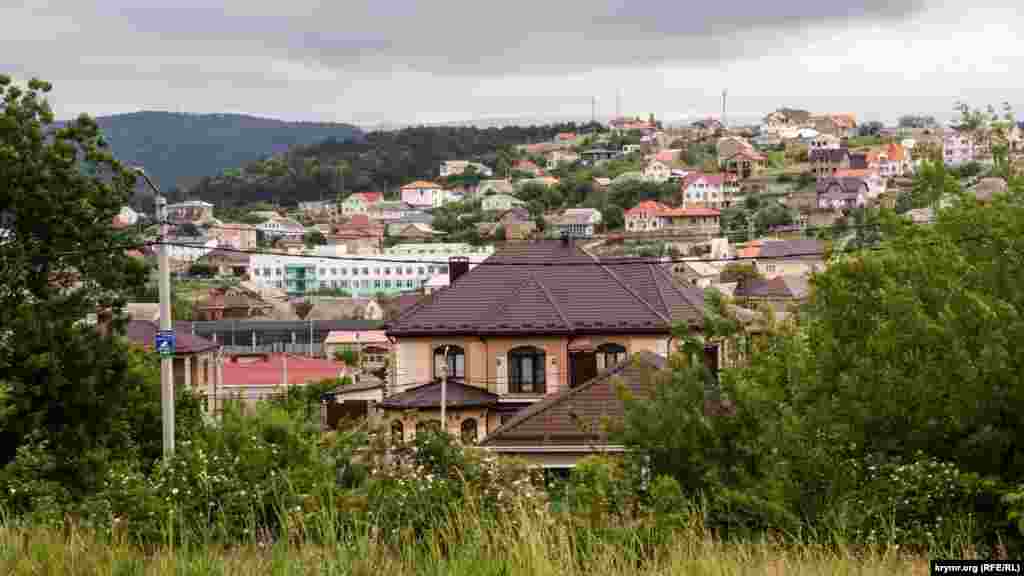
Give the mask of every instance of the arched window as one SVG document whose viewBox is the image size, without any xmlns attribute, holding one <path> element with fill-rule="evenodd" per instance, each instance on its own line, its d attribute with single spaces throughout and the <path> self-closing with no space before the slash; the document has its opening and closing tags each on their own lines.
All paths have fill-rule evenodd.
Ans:
<svg viewBox="0 0 1024 576">
<path fill-rule="evenodd" d="M 478 436 L 478 427 L 477 420 L 472 418 L 464 420 L 461 424 L 460 437 L 463 444 L 475 444 Z"/>
<path fill-rule="evenodd" d="M 435 348 L 434 355 L 434 378 L 440 378 L 443 374 L 441 368 L 447 364 L 448 370 L 448 377 L 463 379 L 465 378 L 465 353 L 462 347 L 451 345 L 446 346 L 442 345 Z M 447 362 L 445 357 L 447 347 Z"/>
<path fill-rule="evenodd" d="M 509 376 L 509 390 L 513 393 L 545 393 L 545 352 L 540 348 L 529 346 L 513 348 L 508 354 Z"/>
<path fill-rule="evenodd" d="M 422 420 L 416 423 L 416 433 L 417 435 L 429 432 L 434 432 L 439 433 L 441 430 L 441 424 L 440 420 Z"/>
<path fill-rule="evenodd" d="M 606 343 L 596 347 L 597 363 L 597 370 L 603 370 L 612 367 L 626 360 L 627 353 L 625 347 L 615 343 Z"/>
<path fill-rule="evenodd" d="M 404 442 L 404 426 L 400 420 L 394 420 L 391 425 L 391 438 L 393 443 L 398 444 Z"/>
</svg>

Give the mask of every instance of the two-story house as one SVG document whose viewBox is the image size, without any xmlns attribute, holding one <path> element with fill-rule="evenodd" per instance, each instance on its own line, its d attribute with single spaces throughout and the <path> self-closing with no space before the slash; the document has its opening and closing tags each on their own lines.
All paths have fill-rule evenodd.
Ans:
<svg viewBox="0 0 1024 576">
<path fill-rule="evenodd" d="M 294 238 L 301 239 L 306 232 L 305 228 L 293 219 L 278 216 L 267 220 L 255 226 L 258 231 L 268 238 Z"/>
<path fill-rule="evenodd" d="M 975 144 L 971 139 L 969 134 L 954 130 L 948 130 L 943 133 L 942 141 L 943 155 L 944 163 L 948 166 L 955 167 L 975 161 L 977 157 Z"/>
<path fill-rule="evenodd" d="M 204 222 L 213 219 L 214 205 L 200 200 L 193 200 L 185 202 L 167 205 L 166 210 L 168 221 L 175 224 L 182 224 L 187 222 L 196 223 Z"/>
<path fill-rule="evenodd" d="M 671 176 L 671 169 L 669 165 L 656 159 L 646 163 L 641 172 L 643 180 L 648 182 L 663 183 L 669 180 Z"/>
<path fill-rule="evenodd" d="M 701 172 L 691 172 L 684 177 L 680 186 L 682 205 L 688 207 L 704 207 L 720 209 L 730 207 L 735 202 L 739 192 L 739 187 L 735 177 L 729 174 L 708 174 Z"/>
<path fill-rule="evenodd" d="M 646 352 L 666 357 L 674 346 L 672 327 L 678 323 L 696 330 L 703 324 L 703 291 L 676 283 L 659 265 L 640 259 L 610 261 L 590 255 L 568 239 L 507 246 L 470 272 L 457 262 L 451 262 L 452 285 L 413 305 L 385 328 L 395 345 L 395 387 L 381 405 L 385 421 L 396 438 L 412 438 L 418 428 L 439 427 L 472 442 L 510 422 L 520 410 L 591 381 L 602 371 L 624 362 L 632 354 Z M 440 423 L 441 377 L 446 377 L 447 423 Z"/>
<path fill-rule="evenodd" d="M 788 277 L 805 277 L 817 272 L 824 270 L 825 247 L 821 241 L 816 239 L 797 239 L 793 240 L 765 240 L 752 242 L 745 248 L 738 251 L 738 256 L 752 261 L 757 272 L 762 276 L 769 279 L 783 276 Z"/>
<path fill-rule="evenodd" d="M 850 151 L 844 147 L 838 148 L 820 148 L 809 152 L 809 160 L 813 171 L 817 178 L 821 179 L 831 176 L 839 170 L 847 169 L 851 168 L 850 161 Z"/>
<path fill-rule="evenodd" d="M 714 234 L 720 230 L 720 210 L 704 207 L 694 207 L 672 208 L 656 201 L 644 201 L 624 213 L 626 231 L 637 232 L 654 231 L 666 229 L 673 229 L 689 231 L 704 234 Z"/>
<path fill-rule="evenodd" d="M 828 176 L 817 180 L 816 189 L 817 207 L 822 210 L 842 210 L 865 206 L 869 196 L 869 184 L 862 178 L 853 176 L 847 177 Z"/>
<path fill-rule="evenodd" d="M 912 171 L 912 166 L 909 151 L 899 144 L 890 143 L 884 150 L 878 153 L 878 160 L 879 174 L 885 178 L 893 178 L 902 177 L 908 174 Z"/>
<path fill-rule="evenodd" d="M 349 216 L 355 214 L 367 214 L 373 205 L 382 201 L 383 197 L 383 193 L 379 192 L 357 192 L 348 196 L 342 203 L 342 214 Z"/>
<path fill-rule="evenodd" d="M 445 192 L 442 186 L 436 183 L 420 180 L 402 186 L 400 190 L 401 198 L 402 202 L 418 208 L 434 208 L 445 204 L 446 196 Z"/>
<path fill-rule="evenodd" d="M 837 150 L 843 147 L 842 144 L 842 139 L 838 136 L 831 134 L 823 134 L 819 133 L 809 141 L 809 154 L 819 150 Z"/>
<path fill-rule="evenodd" d="M 550 219 L 550 225 L 561 235 L 567 235 L 573 238 L 589 238 L 593 236 L 602 221 L 601 212 L 593 208 L 570 208 Z"/>
<path fill-rule="evenodd" d="M 302 215 L 315 221 L 332 221 L 338 216 L 338 206 L 336 202 L 332 200 L 322 200 L 320 201 L 299 202 L 298 207 Z"/>
</svg>

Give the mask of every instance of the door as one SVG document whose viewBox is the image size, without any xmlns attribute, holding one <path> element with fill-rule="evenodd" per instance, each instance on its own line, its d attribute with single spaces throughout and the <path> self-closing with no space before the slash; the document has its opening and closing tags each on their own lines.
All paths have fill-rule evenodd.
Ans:
<svg viewBox="0 0 1024 576">
<path fill-rule="evenodd" d="M 596 354 L 593 352 L 578 352 L 570 354 L 570 387 L 575 387 L 597 376 L 598 371 Z"/>
</svg>

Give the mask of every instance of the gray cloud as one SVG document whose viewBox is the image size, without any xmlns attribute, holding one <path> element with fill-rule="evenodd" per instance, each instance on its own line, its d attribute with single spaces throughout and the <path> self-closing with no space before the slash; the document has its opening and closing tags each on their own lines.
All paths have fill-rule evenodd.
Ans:
<svg viewBox="0 0 1024 576">
<path fill-rule="evenodd" d="M 112 22 L 150 38 L 175 42 L 189 52 L 200 46 L 216 47 L 227 52 L 272 55 L 312 62 L 337 70 L 388 72 L 395 65 L 437 75 L 480 76 L 563 74 L 611 67 L 732 60 L 781 49 L 780 35 L 807 28 L 901 21 L 923 9 L 924 0 L 869 0 L 858 4 L 815 0 L 743 0 L 728 2 L 668 2 L 653 0 L 524 0 L 486 5 L 471 0 L 386 0 L 360 5 L 344 2 L 229 0 L 223 5 L 191 0 L 164 6 L 137 0 L 115 0 L 88 15 Z"/>
</svg>

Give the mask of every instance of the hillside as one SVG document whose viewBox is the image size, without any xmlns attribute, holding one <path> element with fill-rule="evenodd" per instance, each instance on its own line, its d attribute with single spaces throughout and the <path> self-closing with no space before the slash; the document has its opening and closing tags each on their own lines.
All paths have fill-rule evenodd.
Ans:
<svg viewBox="0 0 1024 576">
<path fill-rule="evenodd" d="M 416 127 L 397 130 L 367 132 L 362 139 L 348 141 L 328 140 L 314 145 L 293 147 L 286 153 L 273 158 L 250 162 L 238 170 L 229 170 L 219 176 L 204 178 L 188 191 L 188 196 L 221 205 L 234 205 L 258 202 L 275 202 L 287 205 L 334 196 L 343 191 L 393 191 L 403 184 L 415 179 L 433 179 L 437 177 L 439 165 L 444 160 L 463 159 L 481 161 L 500 173 L 514 155 L 512 148 L 517 145 L 552 140 L 559 132 L 579 132 L 600 127 L 570 123 L 544 125 L 481 128 L 471 127 Z"/>
<path fill-rule="evenodd" d="M 360 137 L 362 132 L 353 125 L 330 123 L 299 123 L 235 114 L 195 114 L 143 111 L 96 118 L 116 157 L 124 163 L 143 166 L 162 189 L 184 188 L 196 184 L 203 176 L 214 176 L 229 168 L 245 164 L 266 156 L 283 152 L 294 146 L 310 144 L 332 138 L 342 141 Z"/>
</svg>

